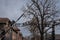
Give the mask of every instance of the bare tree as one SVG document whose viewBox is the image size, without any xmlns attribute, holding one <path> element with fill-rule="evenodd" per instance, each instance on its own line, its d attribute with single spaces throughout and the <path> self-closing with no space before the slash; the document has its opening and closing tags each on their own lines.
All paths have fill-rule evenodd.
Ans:
<svg viewBox="0 0 60 40">
<path fill-rule="evenodd" d="M 33 15 L 34 18 L 35 16 L 35 20 L 31 22 L 28 22 L 30 26 L 31 25 L 36 25 L 36 26 L 38 29 L 40 33 L 41 38 L 39 39 L 44 40 L 44 35 L 48 30 L 52 28 L 52 40 L 55 40 L 55 26 L 59 24 L 60 24 L 60 22 L 57 21 L 60 21 L 60 19 L 58 19 L 56 18 L 58 13 L 58 10 L 56 8 L 56 1 L 54 0 L 31 0 L 31 4 L 26 6 L 28 7 L 25 9 L 24 10 L 25 13 L 26 11 L 25 16 L 29 15 Z M 37 23 L 34 23 L 34 22 L 36 19 Z M 47 28 L 48 26 L 49 28 L 45 30 L 45 28 Z"/>
</svg>

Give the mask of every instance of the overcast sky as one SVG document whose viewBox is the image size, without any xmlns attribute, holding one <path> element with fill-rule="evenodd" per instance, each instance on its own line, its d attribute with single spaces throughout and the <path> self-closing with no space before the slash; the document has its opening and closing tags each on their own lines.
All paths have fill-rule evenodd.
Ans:
<svg viewBox="0 0 60 40">
<path fill-rule="evenodd" d="M 0 0 L 0 17 L 6 17 L 10 19 L 11 20 L 16 20 L 23 12 L 22 11 L 22 7 L 26 4 L 28 0 Z M 19 28 L 23 31 L 20 31 L 23 33 L 24 37 L 25 36 L 30 34 L 27 29 L 23 28 Z M 59 7 L 60 3 L 57 4 L 58 8 L 60 7 L 60 5 Z M 58 33 L 60 32 L 60 31 L 59 29 L 58 31 L 55 32 Z M 22 20 L 21 18 L 20 22 L 24 21 Z M 24 29 L 25 30 L 23 30 L 23 29 Z"/>
<path fill-rule="evenodd" d="M 0 0 L 0 17 L 7 17 L 12 20 L 14 19 L 14 20 L 18 18 L 22 13 L 21 8 L 26 4 L 27 0 Z"/>
</svg>

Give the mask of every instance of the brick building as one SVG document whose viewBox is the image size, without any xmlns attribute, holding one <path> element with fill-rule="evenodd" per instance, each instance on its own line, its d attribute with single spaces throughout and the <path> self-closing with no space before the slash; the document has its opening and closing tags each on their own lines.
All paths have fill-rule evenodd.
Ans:
<svg viewBox="0 0 60 40">
<path fill-rule="evenodd" d="M 21 34 L 19 29 L 16 27 L 12 27 L 11 25 L 11 21 L 7 18 L 0 18 L 0 40 L 22 40 L 22 34 Z"/>
</svg>

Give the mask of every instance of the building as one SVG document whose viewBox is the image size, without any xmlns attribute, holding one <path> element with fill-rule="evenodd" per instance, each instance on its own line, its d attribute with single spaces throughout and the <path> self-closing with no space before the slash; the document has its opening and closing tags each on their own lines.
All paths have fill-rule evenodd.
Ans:
<svg viewBox="0 0 60 40">
<path fill-rule="evenodd" d="M 56 34 L 55 38 L 56 40 L 60 40 L 60 34 Z"/>
<path fill-rule="evenodd" d="M 28 37 L 27 36 L 28 40 L 41 40 L 39 35 L 35 35 L 37 36 Z M 55 40 L 60 40 L 60 34 L 55 34 Z M 48 38 L 43 40 L 53 40 L 51 38 L 51 34 L 48 34 L 47 37 Z M 46 36 L 45 35 L 45 37 L 46 37 Z"/>
<path fill-rule="evenodd" d="M 7 18 L 0 18 L 0 40 L 22 40 L 22 34 L 21 34 L 19 29 L 16 27 L 12 27 L 11 25 L 11 21 Z"/>
</svg>

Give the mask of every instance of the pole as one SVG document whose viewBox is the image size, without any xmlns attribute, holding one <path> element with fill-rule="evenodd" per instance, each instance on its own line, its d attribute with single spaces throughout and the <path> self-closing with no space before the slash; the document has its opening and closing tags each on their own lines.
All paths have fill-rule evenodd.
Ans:
<svg viewBox="0 0 60 40">
<path fill-rule="evenodd" d="M 52 40 L 55 40 L 55 25 L 54 27 L 55 23 L 54 21 L 52 28 Z"/>
<path fill-rule="evenodd" d="M 12 40 L 12 29 L 10 29 L 10 39 L 8 40 Z"/>
</svg>

